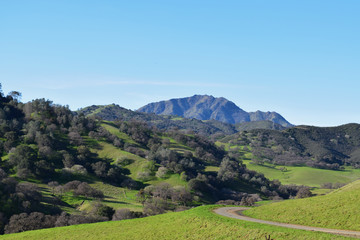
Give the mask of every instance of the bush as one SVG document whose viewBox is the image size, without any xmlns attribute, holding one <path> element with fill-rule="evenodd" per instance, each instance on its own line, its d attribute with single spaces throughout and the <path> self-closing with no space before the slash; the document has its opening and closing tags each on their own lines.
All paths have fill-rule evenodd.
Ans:
<svg viewBox="0 0 360 240">
<path fill-rule="evenodd" d="M 69 215 L 68 213 L 64 212 L 62 212 L 60 216 L 57 219 L 55 223 L 55 227 L 67 226 L 80 224 L 91 223 L 106 221 L 109 220 L 105 217 L 95 216 L 73 215 Z"/>
<path fill-rule="evenodd" d="M 64 190 L 67 191 L 77 189 L 77 188 L 81 183 L 80 181 L 76 180 L 72 181 L 71 181 L 65 184 L 64 186 Z"/>
<path fill-rule="evenodd" d="M 185 206 L 186 205 L 188 205 L 193 199 L 191 193 L 182 186 L 177 186 L 179 187 L 174 187 L 172 191 L 171 192 L 171 198 L 173 202 L 176 202 Z"/>
<path fill-rule="evenodd" d="M 110 220 L 114 214 L 115 212 L 115 210 L 111 207 L 103 204 L 99 202 L 96 202 L 92 204 L 92 208 L 91 213 L 101 217 L 105 217 Z"/>
<path fill-rule="evenodd" d="M 81 195 L 87 197 L 100 198 L 104 198 L 104 193 L 103 195 L 102 191 L 95 189 L 89 186 L 87 183 L 83 182 L 82 183 L 78 185 L 78 187 L 74 190 L 74 194 L 77 195 Z"/>
<path fill-rule="evenodd" d="M 148 216 L 160 214 L 164 213 L 168 207 L 168 202 L 158 197 L 153 197 L 155 198 L 149 199 L 145 202 L 144 209 L 144 214 L 148 215 Z"/>
<path fill-rule="evenodd" d="M 117 209 L 114 214 L 112 218 L 113 221 L 129 219 L 135 218 L 135 216 L 133 212 L 126 208 L 121 208 L 123 209 Z"/>
<path fill-rule="evenodd" d="M 26 231 L 31 230 L 46 228 L 50 228 L 55 226 L 56 218 L 55 216 L 47 215 L 42 214 L 44 213 L 37 212 L 33 212 L 29 214 L 26 213 L 16 214 L 11 217 L 9 222 L 5 227 L 5 233 L 14 233 Z"/>
<path fill-rule="evenodd" d="M 157 172 L 156 173 L 156 177 L 164 179 L 168 177 L 167 174 L 168 176 L 169 170 L 165 167 L 159 167 Z"/>
<path fill-rule="evenodd" d="M 87 172 L 86 168 L 81 165 L 73 165 L 70 170 L 73 174 L 77 174 L 86 175 L 87 173 Z"/>
<path fill-rule="evenodd" d="M 304 198 L 311 197 L 312 195 L 312 194 L 309 188 L 307 187 L 301 187 L 297 193 L 296 196 L 296 198 Z"/>
<path fill-rule="evenodd" d="M 145 171 L 143 172 L 139 172 L 137 175 L 137 179 L 143 182 L 149 181 L 151 178 L 151 172 L 149 171 Z"/>
</svg>

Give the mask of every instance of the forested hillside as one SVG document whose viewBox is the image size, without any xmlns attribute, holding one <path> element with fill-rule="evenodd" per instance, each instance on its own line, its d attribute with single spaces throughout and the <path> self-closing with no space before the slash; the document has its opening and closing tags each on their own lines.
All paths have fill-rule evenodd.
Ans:
<svg viewBox="0 0 360 240">
<path fill-rule="evenodd" d="M 110 220 L 118 220 L 153 215 L 171 211 L 176 211 L 201 204 L 222 201 L 235 204 L 251 205 L 262 198 L 284 198 L 295 197 L 302 187 L 281 185 L 279 181 L 270 181 L 261 174 L 247 169 L 245 165 L 205 137 L 194 134 L 187 134 L 174 129 L 167 131 L 157 129 L 146 123 L 130 119 L 111 122 L 71 111 L 68 107 L 54 104 L 50 100 L 38 99 L 25 103 L 19 102 L 20 92 L 11 92 L 6 96 L 0 93 L 0 150 L 1 154 L 0 171 L 0 233 L 10 233 L 34 229 Z"/>
<path fill-rule="evenodd" d="M 247 151 L 252 153 L 252 158 L 253 162 L 259 164 L 270 163 L 279 165 L 296 166 L 310 166 L 310 167 L 340 170 L 345 166 L 351 166 L 357 168 L 360 166 L 360 124 L 347 124 L 336 127 L 325 127 L 299 126 L 280 131 L 255 129 L 257 130 L 244 131 L 224 138 L 220 141 L 228 144 L 233 148 L 246 146 Z"/>
</svg>

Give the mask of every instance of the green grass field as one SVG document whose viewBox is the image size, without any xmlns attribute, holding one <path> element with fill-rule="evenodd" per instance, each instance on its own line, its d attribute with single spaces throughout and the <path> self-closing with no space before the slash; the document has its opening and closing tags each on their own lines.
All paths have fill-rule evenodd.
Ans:
<svg viewBox="0 0 360 240">
<path fill-rule="evenodd" d="M 321 227 L 328 228 L 360 230 L 360 180 L 358 180 L 326 195 L 302 199 L 288 200 L 258 207 L 245 211 L 246 215 L 257 218 L 282 222 Z"/>
<path fill-rule="evenodd" d="M 271 235 L 271 239 L 279 240 L 284 239 L 350 239 L 345 237 L 321 233 L 290 229 L 261 224 L 246 222 L 217 215 L 211 211 L 217 206 L 202 206 L 184 212 L 170 213 L 138 219 L 78 225 L 66 227 L 38 230 L 1 236 L 1 239 L 9 240 L 12 239 L 25 239 L 29 240 L 48 239 L 56 240 L 63 239 L 75 239 L 79 240 L 84 239 L 88 240 L 95 239 L 150 239 L 192 239 L 196 240 L 209 239 L 265 239 L 265 236 Z"/>
<path fill-rule="evenodd" d="M 320 187 L 321 184 L 330 182 L 333 183 L 349 183 L 360 178 L 360 169 L 347 168 L 342 171 L 338 171 L 306 167 L 279 166 L 271 165 L 267 165 L 263 166 L 261 165 L 251 164 L 249 160 L 242 161 L 246 164 L 249 169 L 257 171 L 264 174 L 268 178 L 272 180 L 277 179 L 284 184 L 291 184 L 304 185 L 314 187 Z M 282 167 L 286 167 L 286 171 L 281 170 Z"/>
</svg>

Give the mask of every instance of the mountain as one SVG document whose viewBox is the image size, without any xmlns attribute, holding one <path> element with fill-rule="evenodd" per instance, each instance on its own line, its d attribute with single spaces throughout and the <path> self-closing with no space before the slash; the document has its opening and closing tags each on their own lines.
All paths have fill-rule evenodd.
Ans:
<svg viewBox="0 0 360 240">
<path fill-rule="evenodd" d="M 149 104 L 138 109 L 138 112 L 153 113 L 160 115 L 175 115 L 187 118 L 193 118 L 201 120 L 215 120 L 227 123 L 233 124 L 254 121 L 259 121 L 268 120 L 281 125 L 284 127 L 291 127 L 292 125 L 279 114 L 274 112 L 264 112 L 258 111 L 254 113 L 248 113 L 240 108 L 232 102 L 222 97 L 218 98 L 206 95 L 195 95 L 191 97 L 173 99 L 152 103 Z"/>
<path fill-rule="evenodd" d="M 224 98 L 215 98 L 211 96 L 203 95 L 195 95 L 191 97 L 176 99 L 172 99 L 167 101 L 163 101 L 155 103 L 151 103 L 139 109 L 138 111 L 141 112 L 153 113 L 161 115 L 174 115 L 181 116 L 187 118 L 195 118 L 201 120 L 211 120 L 211 119 L 233 124 L 240 122 L 246 122 L 250 121 L 250 117 L 248 113 L 238 107 L 232 102 L 229 101 Z"/>
</svg>

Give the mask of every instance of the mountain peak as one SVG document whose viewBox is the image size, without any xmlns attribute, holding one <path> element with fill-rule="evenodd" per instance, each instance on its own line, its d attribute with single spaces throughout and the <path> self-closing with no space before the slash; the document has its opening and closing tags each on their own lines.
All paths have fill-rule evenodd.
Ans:
<svg viewBox="0 0 360 240">
<path fill-rule="evenodd" d="M 279 114 L 275 112 L 265 112 L 257 111 L 253 113 L 249 113 L 243 110 L 234 103 L 223 97 L 218 98 L 210 95 L 194 95 L 190 97 L 169 99 L 170 100 L 151 103 L 138 109 L 139 112 L 152 113 L 160 115 L 175 115 L 187 118 L 193 118 L 201 120 L 217 120 L 222 122 L 234 124 L 237 123 L 268 120 L 279 124 L 285 127 L 293 126 L 288 122 Z"/>
</svg>

